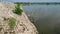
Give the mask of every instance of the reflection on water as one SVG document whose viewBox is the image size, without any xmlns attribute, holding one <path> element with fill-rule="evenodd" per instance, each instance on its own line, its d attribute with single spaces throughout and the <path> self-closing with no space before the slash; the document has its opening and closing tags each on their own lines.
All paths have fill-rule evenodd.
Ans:
<svg viewBox="0 0 60 34">
<path fill-rule="evenodd" d="M 33 23 L 34 23 L 37 28 L 39 32 L 39 34 L 60 34 L 60 5 L 37 5 L 35 6 L 23 6 L 23 8 L 27 15 L 31 15 L 29 17 Z"/>
</svg>

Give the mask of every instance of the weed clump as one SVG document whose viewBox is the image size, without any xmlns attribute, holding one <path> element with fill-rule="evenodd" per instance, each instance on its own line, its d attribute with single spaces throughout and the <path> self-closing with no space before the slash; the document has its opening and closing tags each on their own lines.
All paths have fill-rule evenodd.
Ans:
<svg viewBox="0 0 60 34">
<path fill-rule="evenodd" d="M 8 18 L 4 17 L 3 18 L 4 21 L 8 21 L 10 23 L 8 24 L 11 29 L 13 29 L 15 27 L 16 23 L 16 19 L 12 17 Z M 1 27 L 0 29 L 1 31 Z"/>
<path fill-rule="evenodd" d="M 21 15 L 23 11 L 20 7 L 22 5 L 20 4 L 16 4 L 15 9 L 14 8 L 13 12 L 19 15 Z"/>
<path fill-rule="evenodd" d="M 3 20 L 6 21 L 10 18 L 3 17 Z"/>
<path fill-rule="evenodd" d="M 16 24 L 16 19 L 14 18 L 10 18 L 9 21 L 9 25 L 12 30 L 15 26 Z"/>
</svg>

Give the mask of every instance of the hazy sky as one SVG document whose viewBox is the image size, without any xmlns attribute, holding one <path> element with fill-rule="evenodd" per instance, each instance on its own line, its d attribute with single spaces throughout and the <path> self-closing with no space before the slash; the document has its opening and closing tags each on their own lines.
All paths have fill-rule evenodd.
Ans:
<svg viewBox="0 0 60 34">
<path fill-rule="evenodd" d="M 60 2 L 60 0 L 3 0 L 6 1 L 17 2 Z"/>
</svg>

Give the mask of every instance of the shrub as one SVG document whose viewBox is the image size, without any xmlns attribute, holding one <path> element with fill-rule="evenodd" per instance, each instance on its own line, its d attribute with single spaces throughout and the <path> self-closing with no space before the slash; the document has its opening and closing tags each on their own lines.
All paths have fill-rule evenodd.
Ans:
<svg viewBox="0 0 60 34">
<path fill-rule="evenodd" d="M 17 15 L 21 15 L 23 11 L 20 7 L 22 5 L 20 4 L 16 4 L 14 11 L 14 13 L 19 14 Z"/>
</svg>

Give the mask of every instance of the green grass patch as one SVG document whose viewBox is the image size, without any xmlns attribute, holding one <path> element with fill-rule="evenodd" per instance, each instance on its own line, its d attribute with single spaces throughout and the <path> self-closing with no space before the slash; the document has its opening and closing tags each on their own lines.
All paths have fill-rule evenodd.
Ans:
<svg viewBox="0 0 60 34">
<path fill-rule="evenodd" d="M 19 15 L 21 15 L 23 11 L 20 7 L 22 5 L 20 4 L 16 4 L 15 9 L 14 8 L 13 12 Z"/>
<path fill-rule="evenodd" d="M 8 24 L 10 27 L 10 29 L 13 29 L 15 27 L 16 23 L 16 19 L 12 17 L 8 18 L 4 17 L 3 18 L 4 21 L 8 21 L 10 23 Z M 1 27 L 0 29 L 1 31 Z"/>
<path fill-rule="evenodd" d="M 16 19 L 14 18 L 9 18 L 9 25 L 12 30 L 15 26 L 16 24 Z"/>
</svg>

